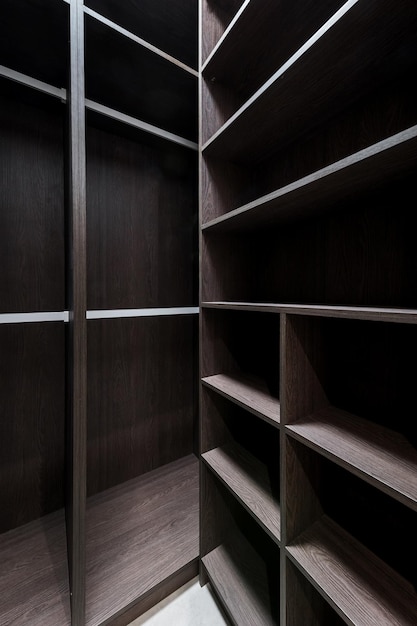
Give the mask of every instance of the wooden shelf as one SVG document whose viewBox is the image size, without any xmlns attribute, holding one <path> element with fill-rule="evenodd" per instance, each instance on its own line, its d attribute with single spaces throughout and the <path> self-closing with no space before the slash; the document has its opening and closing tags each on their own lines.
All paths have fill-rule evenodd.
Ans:
<svg viewBox="0 0 417 626">
<path fill-rule="evenodd" d="M 275 603 L 279 593 L 278 585 L 275 589 L 271 587 L 265 562 L 240 534 L 236 531 L 235 541 L 219 546 L 201 559 L 212 585 L 222 602 L 234 626 L 277 626 L 279 620 L 274 618 L 270 607 Z"/>
<path fill-rule="evenodd" d="M 417 153 L 417 125 L 397 134 L 317 171 L 243 206 L 235 209 L 202 225 L 202 229 L 206 232 L 245 229 L 268 226 L 293 218 L 300 218 L 319 214 L 332 204 L 332 210 L 337 211 L 337 201 L 366 189 L 371 185 L 380 185 L 415 168 Z"/>
<path fill-rule="evenodd" d="M 334 318 L 367 320 L 384 322 L 417 324 L 417 310 L 413 309 L 399 309 L 380 307 L 361 307 L 314 305 L 281 304 L 265 303 L 233 302 L 220 301 L 218 302 L 203 302 L 201 306 L 205 308 L 224 310 L 259 311 L 260 312 L 281 313 Z"/>
<path fill-rule="evenodd" d="M 236 444 L 228 444 L 202 454 L 202 458 L 217 476 L 238 499 L 246 509 L 261 525 L 275 542 L 280 543 L 280 506 L 274 493 L 267 467 L 260 461 L 242 447 Z"/>
<path fill-rule="evenodd" d="M 325 515 L 320 520 L 299 536 L 286 550 L 291 559 L 310 581 L 331 604 L 347 623 L 362 626 L 373 624 L 380 626 L 411 626 L 417 623 L 417 596 L 415 588 L 370 551 L 358 542 Z"/>
<path fill-rule="evenodd" d="M 23 626 L 67 626 L 71 625 L 65 522 L 64 512 L 62 510 L 0 535 L 0 623 L 4 626 L 18 625 Z"/>
<path fill-rule="evenodd" d="M 383 81 L 392 78 L 393 59 L 397 56 L 397 64 L 400 57 L 403 44 L 415 29 L 416 19 L 414 2 L 408 0 L 399 13 L 393 0 L 367 2 L 360 0 L 354 3 L 348 2 L 331 18 L 283 65 L 271 77 L 203 146 L 203 153 L 208 156 L 218 156 L 244 162 L 253 162 L 265 158 L 279 147 L 283 147 L 287 142 L 325 121 L 328 117 L 370 91 Z M 396 72 L 411 70 L 407 65 L 412 62 L 416 50 L 403 49 L 405 67 L 397 65 Z"/>
<path fill-rule="evenodd" d="M 12 69 L 59 88 L 66 88 L 68 80 L 68 59 L 69 5 L 62 0 L 43 0 L 37 3 L 30 0 L 2 0 L 0 10 L 0 54 L 1 64 Z"/>
<path fill-rule="evenodd" d="M 222 39 L 232 27 L 239 14 L 252 0 L 203 0 L 201 7 L 201 18 L 202 22 L 201 35 L 201 44 L 202 62 L 204 63 L 220 43 Z"/>
<path fill-rule="evenodd" d="M 311 0 L 284 5 L 280 2 L 269 4 L 261 0 L 247 0 L 242 5 L 203 65 L 202 74 L 209 90 L 219 84 L 233 94 L 240 106 L 273 75 L 277 68 L 284 63 L 343 4 L 343 0 L 331 0 L 318 4 Z M 279 43 L 277 43 L 277 28 L 278 24 L 280 29 Z"/>
<path fill-rule="evenodd" d="M 191 3 L 186 0 L 181 0 L 174 3 L 170 0 L 142 0 L 138 2 L 125 3 L 121 4 L 118 0 L 87 0 L 86 5 L 90 8 L 116 24 L 130 31 L 139 37 L 188 65 L 195 68 L 197 64 L 198 3 Z"/>
<path fill-rule="evenodd" d="M 122 34 L 118 30 L 87 14 L 86 19 L 86 61 L 85 65 L 86 79 L 86 98 L 190 140 L 196 141 L 197 133 L 197 117 L 196 113 L 197 95 L 197 77 L 187 72 Z"/>
<path fill-rule="evenodd" d="M 218 374 L 203 378 L 202 383 L 207 387 L 215 391 L 224 397 L 271 424 L 275 426 L 279 425 L 280 421 L 280 403 L 278 399 L 271 395 L 266 386 L 262 382 L 257 379 L 253 379 L 226 374 Z"/>
<path fill-rule="evenodd" d="M 285 427 L 293 437 L 347 469 L 409 507 L 417 511 L 417 450 L 400 434 L 336 408 L 330 406 L 317 411 L 307 418 Z"/>
<path fill-rule="evenodd" d="M 96 626 L 132 607 L 159 585 L 196 560 L 199 553 L 198 526 L 198 462 L 193 454 L 144 475 L 91 497 L 87 500 L 87 626 Z"/>
</svg>

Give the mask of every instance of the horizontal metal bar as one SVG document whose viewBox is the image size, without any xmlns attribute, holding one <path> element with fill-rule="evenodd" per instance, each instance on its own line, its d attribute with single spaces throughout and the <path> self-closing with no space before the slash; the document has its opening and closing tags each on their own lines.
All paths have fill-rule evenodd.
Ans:
<svg viewBox="0 0 417 626">
<path fill-rule="evenodd" d="M 24 85 L 60 99 L 65 103 L 67 99 L 66 89 L 53 86 L 21 73 L 4 66 L 0 65 L 0 76 L 4 77 Z"/>
<path fill-rule="evenodd" d="M 161 138 L 198 151 L 198 144 L 143 121 L 110 108 L 104 105 L 100 104 L 86 98 L 85 103 L 86 108 L 90 110 L 101 114 L 148 133 L 161 137 Z"/>
<path fill-rule="evenodd" d="M 44 312 L 22 313 L 14 313 L 0 314 L 0 324 L 30 323 L 37 322 L 45 322 L 58 321 L 69 322 L 69 311 L 61 311 L 59 312 Z"/>
<path fill-rule="evenodd" d="M 198 71 L 194 69 L 158 48 L 150 43 L 127 30 L 93 10 L 87 7 L 84 7 L 84 13 L 116 31 L 138 44 L 161 57 L 196 77 L 198 77 Z"/>
<path fill-rule="evenodd" d="M 182 315 L 199 314 L 199 307 L 168 307 L 164 308 L 155 308 L 133 309 L 92 310 L 86 311 L 86 319 L 110 319 L 136 317 L 152 317 L 163 316 Z"/>
</svg>

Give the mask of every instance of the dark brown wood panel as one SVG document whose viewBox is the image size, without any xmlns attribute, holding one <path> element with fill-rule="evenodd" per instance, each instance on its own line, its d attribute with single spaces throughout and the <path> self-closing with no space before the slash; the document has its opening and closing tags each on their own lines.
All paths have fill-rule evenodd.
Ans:
<svg viewBox="0 0 417 626">
<path fill-rule="evenodd" d="M 197 226 L 196 217 L 197 195 L 197 168 L 196 153 L 167 142 L 132 141 L 125 137 L 89 127 L 87 149 L 88 307 L 93 309 L 159 307 L 168 306 L 191 306 L 197 302 Z"/>
<path fill-rule="evenodd" d="M 0 536 L 0 623 L 4 626 L 70 626 L 71 622 L 64 511 L 60 510 Z"/>
<path fill-rule="evenodd" d="M 162 584 L 169 584 L 169 580 L 198 559 L 198 461 L 194 455 L 189 455 L 147 474 L 89 498 L 87 505 L 87 626 L 111 624 L 113 620 L 142 601 Z"/>
<path fill-rule="evenodd" d="M 203 62 L 206 60 L 241 6 L 245 0 L 203 0 L 202 5 L 202 52 Z"/>
<path fill-rule="evenodd" d="M 0 7 L 0 64 L 61 88 L 67 86 L 68 45 L 69 31 L 69 7 L 67 3 L 60 0 L 2 0 Z"/>
<path fill-rule="evenodd" d="M 86 21 L 86 97 L 100 103 L 193 141 L 197 140 L 197 77 L 171 63 L 88 15 Z"/>
<path fill-rule="evenodd" d="M 196 408 L 196 315 L 107 320 L 92 320 L 88 323 L 88 493 L 92 494 L 144 473 L 192 452 Z"/>
<path fill-rule="evenodd" d="M 0 312 L 57 311 L 65 309 L 64 180 L 64 107 L 58 102 L 46 110 L 0 95 L 0 184 L 1 188 L 0 209 L 0 262 L 2 269 L 0 277 Z"/>
<path fill-rule="evenodd" d="M 181 0 L 174 3 L 170 0 L 129 0 L 121 3 L 116 0 L 87 0 L 86 5 L 117 24 L 179 60 L 194 68 L 197 67 L 198 0 Z"/>
<path fill-rule="evenodd" d="M 64 497 L 65 403 L 65 340 L 63 323 L 45 322 L 13 325 L 0 325 L 0 386 L 2 397 L 0 408 L 0 528 L 2 532 L 30 521 L 63 506 Z"/>
</svg>

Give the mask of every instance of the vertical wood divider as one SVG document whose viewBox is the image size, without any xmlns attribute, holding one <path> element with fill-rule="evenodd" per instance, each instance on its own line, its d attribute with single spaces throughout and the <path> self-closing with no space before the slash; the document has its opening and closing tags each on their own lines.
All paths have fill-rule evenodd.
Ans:
<svg viewBox="0 0 417 626">
<path fill-rule="evenodd" d="M 280 382 L 279 396 L 280 400 L 280 422 L 281 426 L 280 435 L 280 475 L 281 529 L 280 570 L 280 624 L 286 624 L 286 559 L 285 548 L 287 540 L 287 533 L 286 506 L 285 508 L 287 483 L 286 480 L 286 444 L 285 426 L 287 418 L 286 393 L 286 378 L 287 374 L 286 370 L 287 332 L 287 315 L 284 313 L 280 313 L 280 351 L 279 360 Z"/>
<path fill-rule="evenodd" d="M 199 376 L 198 389 L 198 416 L 199 445 L 198 454 L 200 469 L 199 473 L 200 479 L 200 518 L 199 525 L 200 529 L 199 533 L 200 557 L 204 555 L 204 526 L 202 514 L 203 506 L 202 498 L 205 486 L 203 483 L 201 460 L 203 428 L 202 427 L 202 386 L 201 382 L 202 370 L 202 354 L 204 347 L 202 343 L 202 319 L 203 313 L 201 308 L 203 275 L 202 258 L 202 192 L 202 132 L 203 118 L 202 95 L 202 77 L 201 73 L 202 59 L 202 33 L 203 23 L 202 0 L 199 0 L 198 5 L 198 142 L 199 146 L 198 163 L 199 232 L 198 236 L 199 256 L 199 305 L 200 309 L 199 318 L 199 348 L 198 371 Z M 199 575 L 200 585 L 203 586 L 209 581 L 204 571 L 200 559 L 199 566 Z"/>
<path fill-rule="evenodd" d="M 83 626 L 85 622 L 85 521 L 86 499 L 86 435 L 87 403 L 87 340 L 86 311 L 87 307 L 86 280 L 86 167 L 85 122 L 84 65 L 84 13 L 82 0 L 70 0 L 70 79 L 69 102 L 69 149 L 70 153 L 69 168 L 69 268 L 68 273 L 69 303 L 68 388 L 69 420 L 68 459 L 67 518 L 72 620 L 72 626 Z"/>
</svg>

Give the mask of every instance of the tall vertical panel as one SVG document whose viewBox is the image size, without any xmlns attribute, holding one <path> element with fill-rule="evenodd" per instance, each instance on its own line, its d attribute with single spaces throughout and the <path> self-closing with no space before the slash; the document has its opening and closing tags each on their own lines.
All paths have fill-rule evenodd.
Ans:
<svg viewBox="0 0 417 626">
<path fill-rule="evenodd" d="M 85 611 L 85 515 L 86 493 L 85 471 L 86 467 L 86 245 L 85 226 L 86 204 L 85 177 L 85 116 L 84 93 L 84 20 L 82 0 L 71 0 L 70 9 L 70 105 L 69 109 L 70 145 L 70 211 L 69 234 L 69 326 L 69 414 L 68 493 L 67 510 L 70 577 L 73 626 L 83 626 Z"/>
</svg>

